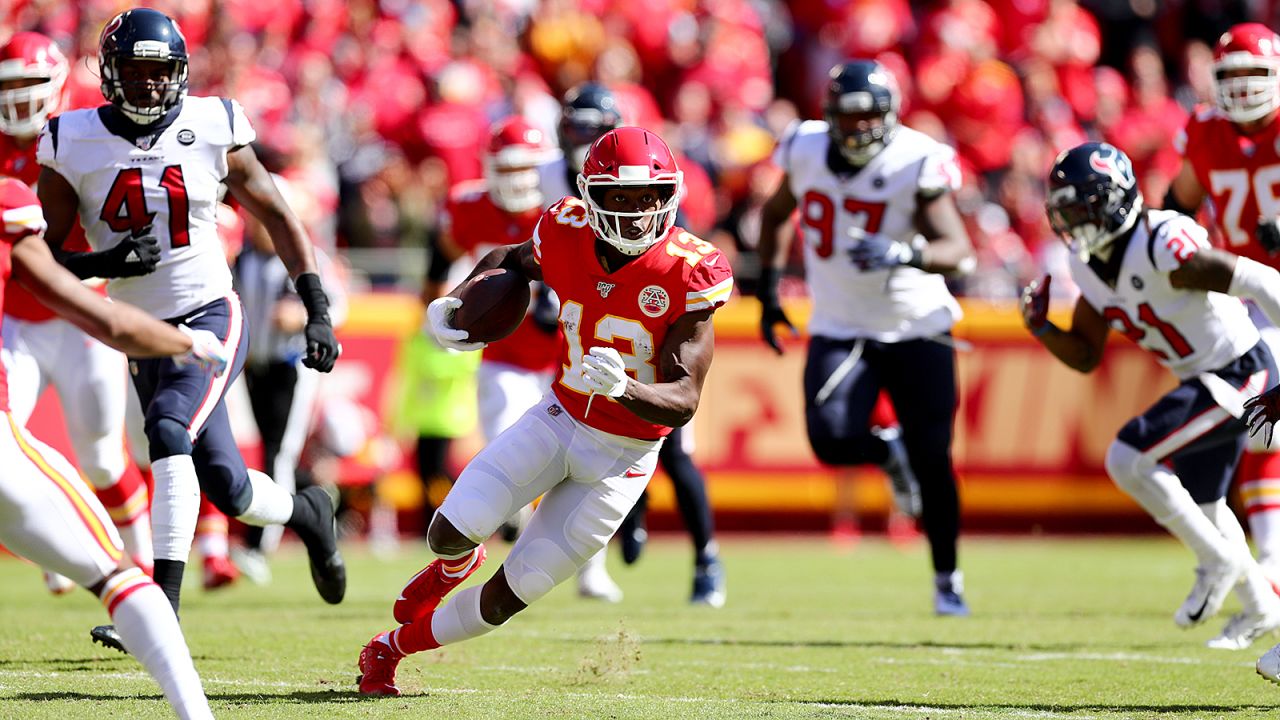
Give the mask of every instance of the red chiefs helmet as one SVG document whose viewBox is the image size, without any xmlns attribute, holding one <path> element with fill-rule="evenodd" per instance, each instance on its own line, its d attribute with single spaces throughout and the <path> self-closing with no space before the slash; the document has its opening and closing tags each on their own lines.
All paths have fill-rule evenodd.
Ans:
<svg viewBox="0 0 1280 720">
<path fill-rule="evenodd" d="M 621 127 L 608 132 L 591 145 L 577 180 L 580 195 L 586 202 L 588 220 L 598 236 L 626 255 L 638 255 L 662 239 L 674 224 L 683 186 L 683 175 L 672 152 L 665 142 L 654 133 L 639 127 Z M 612 212 L 601 207 L 605 191 L 616 186 L 654 186 L 662 203 L 657 210 L 638 212 Z M 634 239 L 626 237 L 624 230 L 651 218 L 652 222 L 644 233 Z"/>
<path fill-rule="evenodd" d="M 541 130 L 534 127 L 521 117 L 513 116 L 493 124 L 484 156 L 484 173 L 491 200 L 501 209 L 514 214 L 541 207 L 544 199 L 537 167 L 551 159 L 554 153 Z"/>
<path fill-rule="evenodd" d="M 1257 23 L 1247 23 L 1234 26 L 1220 37 L 1215 50 L 1213 70 L 1216 90 L 1216 104 L 1233 122 L 1249 122 L 1263 117 L 1280 106 L 1280 36 L 1264 25 Z"/>
<path fill-rule="evenodd" d="M 36 135 L 42 130 L 49 116 L 58 110 L 62 100 L 62 89 L 68 74 L 69 64 L 63 53 L 50 38 L 36 32 L 18 32 L 0 50 L 0 85 L 9 85 L 8 89 L 0 89 L 0 131 L 10 136 L 29 137 Z M 26 81 L 20 88 L 11 86 Z"/>
</svg>

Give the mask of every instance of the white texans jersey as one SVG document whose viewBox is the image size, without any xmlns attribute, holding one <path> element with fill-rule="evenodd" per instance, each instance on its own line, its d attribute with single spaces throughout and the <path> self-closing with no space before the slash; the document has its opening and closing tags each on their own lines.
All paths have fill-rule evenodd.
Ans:
<svg viewBox="0 0 1280 720">
<path fill-rule="evenodd" d="M 543 201 L 542 205 L 544 209 L 549 207 L 565 197 L 578 197 L 578 192 L 576 184 L 570 182 L 570 176 L 567 161 L 562 155 L 552 160 L 541 164 L 537 167 L 540 189 L 543 194 Z"/>
<path fill-rule="evenodd" d="M 785 171 L 799 210 L 799 237 L 803 240 L 806 274 L 813 302 L 809 334 L 838 339 L 861 337 L 890 342 L 926 337 L 947 332 L 962 314 L 940 275 L 905 266 L 884 270 L 864 272 L 853 264 L 849 252 L 867 236 L 878 234 L 906 243 L 923 242 L 915 223 L 919 197 L 930 197 L 958 189 L 961 177 L 954 150 L 909 127 L 899 126 L 891 142 L 858 172 L 839 176 L 828 167 L 828 124 L 824 121 L 803 121 L 790 126 L 774 151 L 773 161 Z"/>
<path fill-rule="evenodd" d="M 161 256 L 156 271 L 144 276 L 109 280 L 109 296 L 134 304 L 161 318 L 174 318 L 227 295 L 232 289 L 232 278 L 216 225 L 216 213 L 222 180 L 228 173 L 227 155 L 231 150 L 254 142 L 256 134 L 238 102 L 215 97 L 187 97 L 173 121 L 156 136 L 136 143 L 107 129 L 102 114 L 108 107 L 71 111 L 50 122 L 38 140 L 38 162 L 63 176 L 79 195 L 79 217 L 94 251 L 114 247 L 126 236 L 150 233 L 159 241 Z"/>
<path fill-rule="evenodd" d="M 1169 275 L 1199 250 L 1211 247 L 1206 231 L 1191 218 L 1173 211 L 1150 210 L 1137 224 L 1122 252 L 1114 289 L 1089 264 L 1073 254 L 1070 259 L 1071 273 L 1086 302 L 1105 318 L 1111 328 L 1130 338 L 1182 379 L 1224 367 L 1252 348 L 1261 339 L 1242 301 L 1222 293 L 1172 288 Z"/>
</svg>

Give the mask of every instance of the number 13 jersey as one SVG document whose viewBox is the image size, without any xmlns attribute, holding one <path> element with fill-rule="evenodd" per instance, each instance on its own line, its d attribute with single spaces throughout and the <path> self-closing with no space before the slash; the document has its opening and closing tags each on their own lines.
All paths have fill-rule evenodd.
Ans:
<svg viewBox="0 0 1280 720">
<path fill-rule="evenodd" d="M 71 111 L 50 122 L 39 138 L 37 161 L 61 175 L 79 195 L 79 216 L 93 250 L 109 249 L 126 237 L 150 234 L 158 239 L 162 255 L 155 271 L 145 276 L 111 279 L 108 285 L 109 296 L 134 304 L 161 318 L 174 318 L 231 293 L 232 280 L 223 246 L 217 232 L 216 213 L 222 180 L 228 173 L 227 153 L 254 141 L 256 134 L 237 102 L 215 97 L 187 97 L 171 123 L 151 142 L 135 142 L 109 130 L 102 117 L 110 107 Z"/>
<path fill-rule="evenodd" d="M 1105 318 L 1110 328 L 1125 335 L 1152 354 L 1182 380 L 1224 367 L 1250 349 L 1261 339 L 1243 303 L 1235 297 L 1216 292 L 1173 288 L 1169 275 L 1199 250 L 1210 247 L 1205 230 L 1189 217 L 1173 211 L 1151 210 L 1139 221 L 1124 248 L 1117 243 L 1114 251 L 1123 253 L 1114 287 L 1105 282 L 1090 265 L 1071 255 L 1070 270 L 1086 302 Z"/>
<path fill-rule="evenodd" d="M 644 384 L 662 382 L 659 356 L 671 325 L 686 313 L 717 308 L 728 300 L 734 283 L 728 261 L 715 247 L 675 226 L 665 237 L 624 266 L 609 274 L 600 266 L 595 249 L 596 236 L 587 223 L 585 203 L 568 196 L 550 207 L 541 217 L 532 237 L 535 257 L 541 266 L 545 283 L 555 291 L 561 302 L 560 320 L 564 335 L 553 390 L 562 407 L 574 418 L 594 428 L 617 435 L 648 440 L 666 436 L 672 428 L 645 421 L 609 397 L 597 396 L 587 409 L 590 396 L 582 377 L 582 355 L 598 345 L 618 350 L 631 377 Z"/>
</svg>

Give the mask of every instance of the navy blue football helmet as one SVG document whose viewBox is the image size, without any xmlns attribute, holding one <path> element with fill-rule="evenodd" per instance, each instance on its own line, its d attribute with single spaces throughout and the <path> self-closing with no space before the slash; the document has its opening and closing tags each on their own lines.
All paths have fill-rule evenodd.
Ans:
<svg viewBox="0 0 1280 720">
<path fill-rule="evenodd" d="M 1086 259 L 1132 228 L 1143 209 L 1143 200 L 1130 159 L 1119 149 L 1107 143 L 1089 142 L 1062 152 L 1056 159 L 1049 175 L 1046 210 L 1051 227 L 1080 258 Z"/>
<path fill-rule="evenodd" d="M 163 13 L 147 8 L 135 8 L 117 15 L 106 25 L 101 36 L 98 58 L 102 92 L 105 98 L 129 119 L 141 125 L 148 125 L 160 119 L 186 96 L 188 87 L 188 55 L 185 39 L 175 22 Z M 166 63 L 168 76 L 162 81 L 138 80 L 127 81 L 122 74 L 122 63 L 137 60 Z M 158 88 L 159 98 L 153 97 Z"/>
<path fill-rule="evenodd" d="M 562 113 L 558 126 L 558 140 L 567 161 L 574 172 L 580 172 L 588 150 L 596 140 L 622 124 L 621 112 L 614 96 L 605 86 L 590 81 L 569 89 L 562 102 Z"/>
<path fill-rule="evenodd" d="M 900 94 L 895 78 L 882 64 L 871 60 L 851 60 L 831 68 L 824 106 L 824 118 L 828 122 L 830 138 L 845 160 L 857 167 L 864 165 L 890 142 L 898 126 Z M 869 124 L 860 121 L 865 118 L 878 115 L 882 122 Z"/>
</svg>

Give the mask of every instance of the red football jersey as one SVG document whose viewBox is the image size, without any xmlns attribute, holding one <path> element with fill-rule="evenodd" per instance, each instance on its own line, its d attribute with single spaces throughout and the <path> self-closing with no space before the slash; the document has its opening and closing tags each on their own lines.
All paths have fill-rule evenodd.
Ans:
<svg viewBox="0 0 1280 720">
<path fill-rule="evenodd" d="M 534 250 L 546 283 L 557 293 L 561 302 L 561 324 L 565 331 L 553 390 L 562 405 L 574 418 L 602 431 L 639 439 L 657 439 L 669 433 L 672 429 L 643 420 L 609 397 L 596 397 L 587 410 L 590 393 L 582 379 L 582 356 L 594 346 L 611 346 L 621 354 L 630 375 L 639 382 L 651 384 L 663 381 L 657 356 L 663 346 L 670 326 L 684 313 L 720 307 L 729 298 L 734 283 L 728 261 L 714 246 L 675 226 L 663 239 L 623 267 L 609 274 L 600 266 L 595 253 L 596 236 L 589 226 L 584 202 L 567 196 L 544 212 L 533 235 Z"/>
<path fill-rule="evenodd" d="M 531 236 L 541 214 L 539 207 L 518 215 L 509 213 L 499 208 L 492 202 L 482 181 L 471 181 L 454 186 L 446 206 L 446 222 L 454 240 L 460 249 L 471 253 L 478 260 L 497 246 L 522 243 Z M 487 345 L 483 352 L 483 360 L 500 362 L 538 372 L 550 371 L 558 358 L 559 346 L 559 333 L 547 333 L 535 326 L 530 315 L 508 338 Z"/>
<path fill-rule="evenodd" d="M 25 148 L 17 146 L 11 137 L 0 133 L 0 174 L 19 180 L 31 187 L 35 186 L 40 170 L 36 157 L 36 142 Z M 33 322 L 42 322 L 53 318 L 57 315 L 41 303 L 24 287 L 16 283 L 11 283 L 5 288 L 3 300 L 4 312 L 12 317 Z M 90 249 L 81 227 L 77 222 L 64 245 L 68 250 L 85 251 Z M 105 295 L 105 283 L 100 290 Z"/>
<path fill-rule="evenodd" d="M 1280 122 L 1273 121 L 1254 135 L 1243 135 L 1234 123 L 1213 106 L 1198 107 L 1176 140 L 1177 149 L 1190 164 L 1212 203 L 1214 221 L 1226 250 L 1280 268 L 1280 258 L 1269 256 L 1256 241 L 1255 232 L 1258 219 L 1263 216 L 1280 218 Z"/>
<path fill-rule="evenodd" d="M 0 312 L 8 309 L 4 306 L 3 291 L 16 283 L 8 283 L 12 268 L 11 249 L 15 242 L 31 234 L 43 232 L 45 225 L 42 209 L 34 192 L 22 181 L 2 176 L 0 180 L 0 221 L 4 225 L 0 230 Z M 7 375 L 0 364 L 0 411 L 8 411 Z"/>
</svg>

